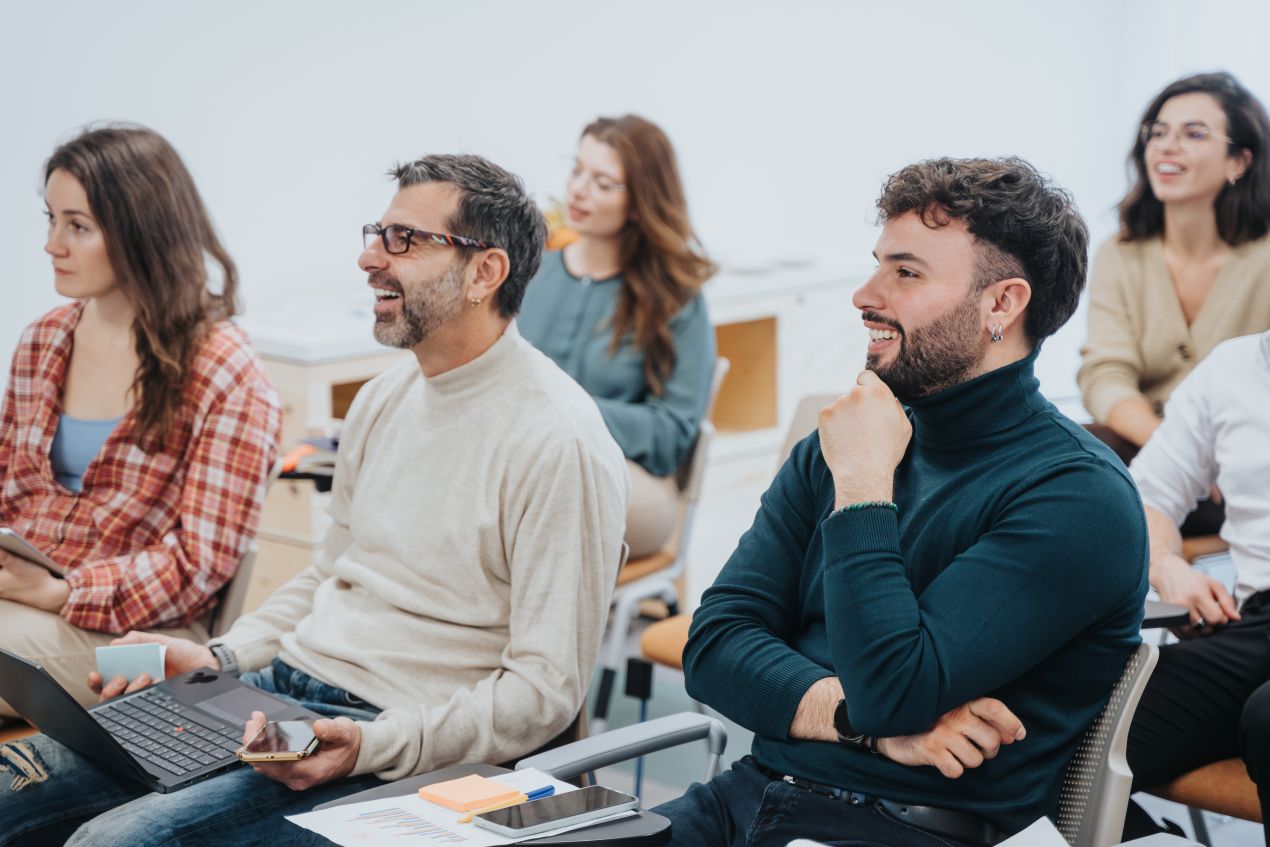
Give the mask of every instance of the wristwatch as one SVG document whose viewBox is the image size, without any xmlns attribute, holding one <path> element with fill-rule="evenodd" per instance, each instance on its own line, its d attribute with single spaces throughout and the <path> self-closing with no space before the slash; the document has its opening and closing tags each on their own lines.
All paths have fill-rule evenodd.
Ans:
<svg viewBox="0 0 1270 847">
<path fill-rule="evenodd" d="M 838 742 L 865 750 L 869 749 L 866 736 L 850 725 L 847 706 L 845 698 L 839 700 L 834 712 L 833 723 L 837 736 Z"/>
<path fill-rule="evenodd" d="M 219 664 L 221 671 L 237 678 L 240 674 L 239 666 L 235 655 L 232 650 L 220 643 L 207 645 Z"/>
</svg>

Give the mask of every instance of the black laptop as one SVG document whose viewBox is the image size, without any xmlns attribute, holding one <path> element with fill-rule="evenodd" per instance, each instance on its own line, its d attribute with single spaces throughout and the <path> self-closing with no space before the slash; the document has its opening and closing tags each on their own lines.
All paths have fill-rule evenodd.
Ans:
<svg viewBox="0 0 1270 847">
<path fill-rule="evenodd" d="M 241 746 L 244 727 L 254 710 L 264 712 L 270 720 L 317 720 L 321 715 L 244 684 L 232 676 L 208 669 L 196 670 L 85 709 L 38 664 L 0 649 L 0 697 L 41 732 L 107 769 L 165 794 L 240 765 L 235 754 Z"/>
</svg>

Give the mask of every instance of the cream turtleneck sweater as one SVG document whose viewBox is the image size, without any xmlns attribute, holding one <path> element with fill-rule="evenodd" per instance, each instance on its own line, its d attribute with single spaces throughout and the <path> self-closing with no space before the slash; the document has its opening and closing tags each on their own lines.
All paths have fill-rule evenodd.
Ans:
<svg viewBox="0 0 1270 847">
<path fill-rule="evenodd" d="M 274 657 L 384 709 L 375 722 L 361 722 L 362 743 L 355 771 L 395 779 L 462 761 L 509 761 L 539 747 L 567 726 L 582 706 L 607 617 L 623 536 L 627 491 L 625 461 L 591 399 L 571 378 L 522 338 L 512 323 L 497 342 L 476 360 L 433 378 L 424 378 L 412 356 L 361 389 L 347 418 L 337 459 L 331 508 L 332 522 L 321 561 L 291 580 L 219 640 L 235 652 L 244 671 L 262 667 Z"/>
</svg>

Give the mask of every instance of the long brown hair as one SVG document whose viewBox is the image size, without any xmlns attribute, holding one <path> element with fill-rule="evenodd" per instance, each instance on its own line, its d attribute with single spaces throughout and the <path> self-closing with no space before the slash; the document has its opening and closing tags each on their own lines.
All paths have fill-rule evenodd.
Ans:
<svg viewBox="0 0 1270 847">
<path fill-rule="evenodd" d="M 192 178 L 176 151 L 163 137 L 148 128 L 129 125 L 112 125 L 88 130 L 57 148 L 45 165 L 45 183 L 56 169 L 72 175 L 84 188 L 92 214 L 101 226 L 112 270 L 136 313 L 133 327 L 139 364 L 132 387 L 137 399 L 135 441 L 150 453 L 160 449 L 171 432 L 182 401 L 186 375 L 212 323 L 236 314 L 237 271 L 232 260 L 221 245 Z M 208 256 L 220 266 L 222 279 L 219 294 L 208 289 Z"/>
<path fill-rule="evenodd" d="M 1165 87 L 1150 103 L 1143 114 L 1139 127 L 1155 121 L 1165 102 L 1174 97 L 1190 93 L 1205 93 L 1218 101 L 1227 118 L 1228 155 L 1248 151 L 1253 159 L 1247 170 L 1234 184 L 1225 186 L 1217 197 L 1214 208 L 1219 236 L 1229 245 L 1234 246 L 1263 237 L 1270 228 L 1270 152 L 1270 119 L 1263 104 L 1232 75 L 1226 72 L 1194 74 L 1177 80 Z M 1128 158 L 1133 185 L 1119 205 L 1122 241 L 1144 240 L 1164 233 L 1164 208 L 1150 187 L 1145 159 L 1146 142 L 1140 130 Z"/>
<path fill-rule="evenodd" d="M 670 319 L 695 297 L 704 283 L 717 271 L 716 265 L 706 257 L 691 224 L 673 147 L 664 132 L 649 120 L 629 114 L 619 118 L 599 118 L 583 129 L 582 137 L 589 136 L 614 148 L 622 162 L 631 218 L 621 235 L 622 288 L 614 315 L 611 351 L 617 351 L 621 337 L 630 332 L 645 355 L 644 374 L 654 394 L 660 395 L 675 363 L 676 355 L 669 325 Z"/>
</svg>

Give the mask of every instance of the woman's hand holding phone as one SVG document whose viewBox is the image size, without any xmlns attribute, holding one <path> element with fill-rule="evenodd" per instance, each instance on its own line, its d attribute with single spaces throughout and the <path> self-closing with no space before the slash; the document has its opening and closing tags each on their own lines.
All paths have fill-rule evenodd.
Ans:
<svg viewBox="0 0 1270 847">
<path fill-rule="evenodd" d="M 322 719 L 313 722 L 313 732 L 320 743 L 315 753 L 296 761 L 274 763 L 266 762 L 253 762 L 249 763 L 259 773 L 285 785 L 293 790 L 300 791 L 346 776 L 352 772 L 360 752 L 361 734 L 357 723 L 346 717 Z M 264 713 L 256 711 L 246 726 L 242 744 L 247 745 L 265 726 L 267 719 Z"/>
</svg>

